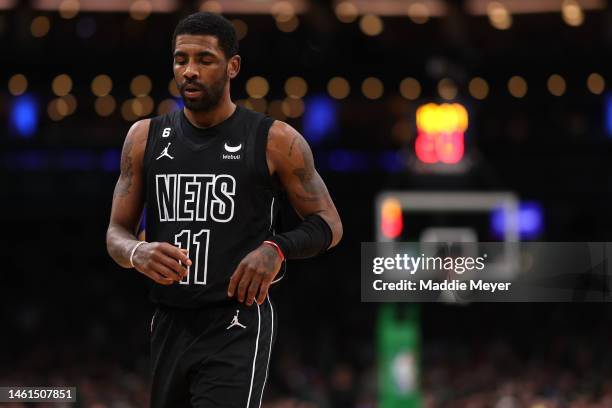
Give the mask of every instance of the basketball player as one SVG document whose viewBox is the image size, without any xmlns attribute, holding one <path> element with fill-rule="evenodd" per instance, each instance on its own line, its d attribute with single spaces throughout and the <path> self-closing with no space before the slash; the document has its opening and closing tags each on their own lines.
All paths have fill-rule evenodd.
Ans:
<svg viewBox="0 0 612 408">
<path fill-rule="evenodd" d="M 302 136 L 287 124 L 235 105 L 230 98 L 230 80 L 238 75 L 241 63 L 235 33 L 231 24 L 221 16 L 197 12 L 178 23 L 173 36 L 173 72 L 186 108 L 169 114 L 136 122 L 128 132 L 123 148 L 120 175 L 114 192 L 111 217 L 107 235 L 107 251 L 120 266 L 135 269 L 150 278 L 150 297 L 157 307 L 151 323 L 152 407 L 250 408 L 260 406 L 274 337 L 275 310 L 267 294 L 284 260 L 316 256 L 339 242 L 342 234 L 341 221 L 324 183 L 314 167 L 311 150 Z M 278 194 L 283 189 L 302 221 L 294 230 L 277 234 Z M 145 205 L 147 217 L 146 241 L 139 241 L 135 235 Z"/>
</svg>

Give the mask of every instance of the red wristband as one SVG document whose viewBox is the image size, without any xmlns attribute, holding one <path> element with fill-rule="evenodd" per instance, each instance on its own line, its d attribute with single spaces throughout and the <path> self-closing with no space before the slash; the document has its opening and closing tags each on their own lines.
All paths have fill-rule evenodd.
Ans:
<svg viewBox="0 0 612 408">
<path fill-rule="evenodd" d="M 285 260 L 285 257 L 279 245 L 272 241 L 266 240 L 262 243 L 268 244 L 274 247 L 276 250 L 282 262 Z"/>
</svg>

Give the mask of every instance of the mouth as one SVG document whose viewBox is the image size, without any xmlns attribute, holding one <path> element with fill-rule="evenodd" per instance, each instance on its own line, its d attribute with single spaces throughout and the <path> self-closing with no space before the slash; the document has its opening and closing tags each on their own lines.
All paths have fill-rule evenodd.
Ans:
<svg viewBox="0 0 612 408">
<path fill-rule="evenodd" d="M 202 95 L 202 93 L 203 93 L 201 88 L 193 85 L 186 85 L 184 89 L 184 95 L 188 98 L 196 98 Z"/>
</svg>

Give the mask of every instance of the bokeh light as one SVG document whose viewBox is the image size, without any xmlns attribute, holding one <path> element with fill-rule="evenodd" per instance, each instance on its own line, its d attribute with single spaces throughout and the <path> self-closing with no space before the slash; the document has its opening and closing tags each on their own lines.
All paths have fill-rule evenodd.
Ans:
<svg viewBox="0 0 612 408">
<path fill-rule="evenodd" d="M 248 27 L 247 23 L 240 19 L 232 19 L 231 22 L 235 30 L 238 41 L 240 41 L 244 39 L 248 33 Z"/>
<path fill-rule="evenodd" d="M 33 37 L 39 38 L 43 37 L 49 33 L 50 27 L 50 21 L 48 17 L 44 16 L 37 16 L 31 21 L 30 30 Z"/>
<path fill-rule="evenodd" d="M 600 95 L 604 92 L 605 88 L 605 80 L 599 73 L 593 73 L 588 76 L 587 82 L 587 86 L 590 92 L 596 95 Z"/>
<path fill-rule="evenodd" d="M 249 79 L 246 84 L 246 90 L 248 95 L 252 98 L 262 98 L 266 96 L 269 90 L 269 86 L 268 81 L 264 78 L 260 76 L 254 76 Z"/>
<path fill-rule="evenodd" d="M 79 0 L 62 0 L 58 7 L 58 11 L 61 17 L 65 19 L 70 19 L 75 17 L 79 13 L 80 5 Z"/>
<path fill-rule="evenodd" d="M 408 6 L 408 15 L 411 20 L 416 24 L 424 24 L 428 21 L 430 17 L 430 13 L 429 9 L 426 4 L 419 2 L 414 2 Z"/>
<path fill-rule="evenodd" d="M 383 95 L 384 91 L 384 87 L 382 82 L 380 79 L 373 77 L 367 77 L 362 83 L 362 92 L 366 98 L 374 100 L 379 98 Z"/>
<path fill-rule="evenodd" d="M 455 83 L 452 79 L 448 78 L 444 78 L 439 81 L 438 86 L 438 93 L 440 97 L 446 100 L 452 100 L 456 98 L 458 93 L 457 87 Z"/>
<path fill-rule="evenodd" d="M 130 89 L 131 93 L 135 96 L 145 96 L 149 94 L 152 88 L 152 83 L 149 77 L 145 75 L 138 75 L 132 79 L 130 85 Z"/>
<path fill-rule="evenodd" d="M 382 33 L 384 26 L 382 19 L 378 16 L 371 14 L 365 14 L 360 20 L 360 27 L 363 33 L 369 36 L 376 36 Z"/>
<path fill-rule="evenodd" d="M 414 78 L 409 77 L 403 79 L 400 83 L 399 90 L 400 88 L 400 94 L 405 98 L 409 100 L 414 100 L 418 99 L 421 93 L 421 86 L 418 80 Z"/>
<path fill-rule="evenodd" d="M 491 1 L 487 6 L 487 12 L 491 25 L 497 29 L 501 30 L 505 30 L 509 29 L 512 25 L 512 17 L 510 13 L 506 7 L 502 3 L 495 1 Z"/>
<path fill-rule="evenodd" d="M 60 74 L 53 79 L 52 84 L 52 90 L 55 95 L 60 96 L 64 96 L 68 94 L 72 89 L 73 84 L 72 80 L 69 75 L 65 74 Z"/>
<path fill-rule="evenodd" d="M 91 86 L 92 93 L 96 96 L 101 97 L 108 95 L 112 90 L 113 85 L 112 80 L 108 75 L 104 74 L 100 74 L 95 77 L 92 81 Z"/>
<path fill-rule="evenodd" d="M 110 116 L 114 112 L 116 108 L 116 102 L 114 98 L 110 95 L 104 95 L 96 98 L 94 106 L 96 112 L 99 116 L 106 117 Z"/>
<path fill-rule="evenodd" d="M 566 84 L 565 79 L 561 76 L 557 74 L 552 74 L 549 78 L 547 82 L 548 89 L 551 94 L 555 96 L 562 96 L 566 91 Z"/>
<path fill-rule="evenodd" d="M 304 79 L 300 77 L 295 76 L 289 78 L 285 83 L 284 89 L 286 93 L 289 97 L 296 98 L 303 98 L 306 94 L 308 89 L 308 85 Z"/>
<path fill-rule="evenodd" d="M 343 23 L 349 23 L 354 22 L 357 18 L 359 13 L 357 8 L 352 2 L 348 1 L 342 1 L 336 5 L 335 9 L 335 13 L 339 21 Z"/>
<path fill-rule="evenodd" d="M 130 17 L 135 20 L 139 21 L 144 20 L 149 17 L 152 11 L 152 5 L 150 0 L 137 0 L 132 2 L 129 9 Z"/>
<path fill-rule="evenodd" d="M 526 81 L 523 77 L 519 76 L 514 76 L 509 79 L 508 84 L 508 90 L 511 95 L 516 98 L 524 98 L 528 91 L 528 85 Z"/>
<path fill-rule="evenodd" d="M 486 99 L 489 93 L 489 86 L 486 80 L 479 77 L 475 77 L 470 81 L 469 86 L 469 92 L 475 99 L 482 100 Z"/>
<path fill-rule="evenodd" d="M 22 94 L 27 91 L 28 85 L 28 81 L 26 77 L 22 74 L 15 74 L 9 79 L 8 84 L 8 90 L 13 96 L 17 96 Z"/>
<path fill-rule="evenodd" d="M 282 111 L 287 117 L 292 118 L 297 118 L 303 115 L 304 111 L 304 103 L 302 99 L 289 98 L 285 98 L 282 103 L 281 107 Z"/>
</svg>

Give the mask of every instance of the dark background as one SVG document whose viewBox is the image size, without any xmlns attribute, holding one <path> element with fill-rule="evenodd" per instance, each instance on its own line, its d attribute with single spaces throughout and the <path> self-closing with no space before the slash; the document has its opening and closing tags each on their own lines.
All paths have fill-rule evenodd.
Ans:
<svg viewBox="0 0 612 408">
<path fill-rule="evenodd" d="M 566 25 L 558 12 L 514 16 L 510 30 L 493 29 L 486 16 L 468 15 L 464 2 L 446 1 L 450 13 L 419 25 L 404 16 L 383 17 L 384 32 L 372 38 L 361 33 L 358 22 L 340 24 L 331 3 L 313 0 L 295 32 L 280 32 L 272 15 L 225 15 L 248 23 L 248 33 L 240 44 L 243 69 L 232 85 L 233 98 L 244 100 L 246 79 L 259 74 L 271 83 L 267 101 L 284 99 L 283 83 L 296 74 L 307 80 L 306 112 L 310 97 L 325 93 L 328 79 L 343 75 L 351 85 L 350 97 L 336 102 L 338 124 L 321 142 L 311 143 L 317 164 L 344 222 L 344 239 L 338 247 L 316 259 L 289 263 L 287 276 L 272 292 L 280 323 L 265 400 L 268 407 L 376 407 L 375 321 L 378 305 L 359 302 L 359 242 L 375 240 L 374 198 L 382 189 L 512 191 L 522 199 L 538 202 L 543 209 L 544 229 L 535 239 L 546 241 L 608 241 L 612 238 L 610 161 L 612 136 L 606 128 L 607 92 L 595 95 L 585 86 L 588 75 L 597 71 L 610 82 L 612 41 L 612 13 L 605 1 L 601 10 L 585 11 L 585 22 L 577 28 Z M 77 385 L 82 396 L 79 406 L 112 407 L 145 407 L 148 399 L 148 327 L 153 308 L 146 299 L 145 277 L 117 267 L 106 253 L 105 238 L 113 189 L 118 175 L 119 148 L 132 121 L 123 119 L 119 108 L 105 119 L 96 114 L 90 84 L 95 76 L 104 72 L 114 80 L 112 94 L 119 104 L 132 97 L 128 87 L 133 76 L 146 73 L 154 83 L 150 96 L 157 102 L 171 97 L 166 87 L 171 77 L 170 38 L 177 20 L 198 9 L 196 2 L 182 2 L 174 13 L 154 14 L 139 22 L 125 12 L 104 13 L 82 12 L 67 20 L 54 11 L 38 11 L 26 0 L 0 13 L 0 179 L 2 271 L 0 278 L 0 385 Z M 461 306 L 429 304 L 421 306 L 422 362 L 421 386 L 426 406 L 471 407 L 612 407 L 611 308 L 606 304 L 479 304 Z M 442 77 L 451 78 L 458 86 L 457 101 L 467 106 L 470 116 L 466 151 L 480 159 L 468 173 L 453 176 L 417 174 L 406 168 L 381 164 L 381 157 L 413 157 L 415 109 L 426 102 L 443 102 L 435 86 Z M 6 84 L 16 72 L 28 77 L 28 92 L 39 106 L 37 130 L 31 137 L 21 137 L 9 119 L 18 97 L 10 94 Z M 45 108 L 54 97 L 50 82 L 60 73 L 70 74 L 78 104 L 75 113 L 56 122 L 49 119 Z M 382 99 L 368 100 L 360 91 L 361 80 L 371 75 L 380 78 L 386 87 Z M 406 75 L 418 79 L 424 90 L 415 102 L 400 97 L 399 84 Z M 522 75 L 530 85 L 526 98 L 511 97 L 505 85 L 512 75 Z M 483 101 L 470 97 L 468 81 L 475 76 L 486 78 L 491 89 Z M 565 94 L 556 98 L 547 90 L 546 81 L 552 73 L 562 74 L 568 84 Z M 33 17 L 48 16 L 51 30 L 40 39 L 29 32 Z M 78 25 L 94 23 L 93 33 L 84 37 L 78 33 Z M 399 136 L 392 129 L 401 120 L 410 126 Z M 301 131 L 304 123 L 301 117 L 286 120 Z M 347 166 L 337 166 L 338 153 L 349 157 Z"/>
</svg>

